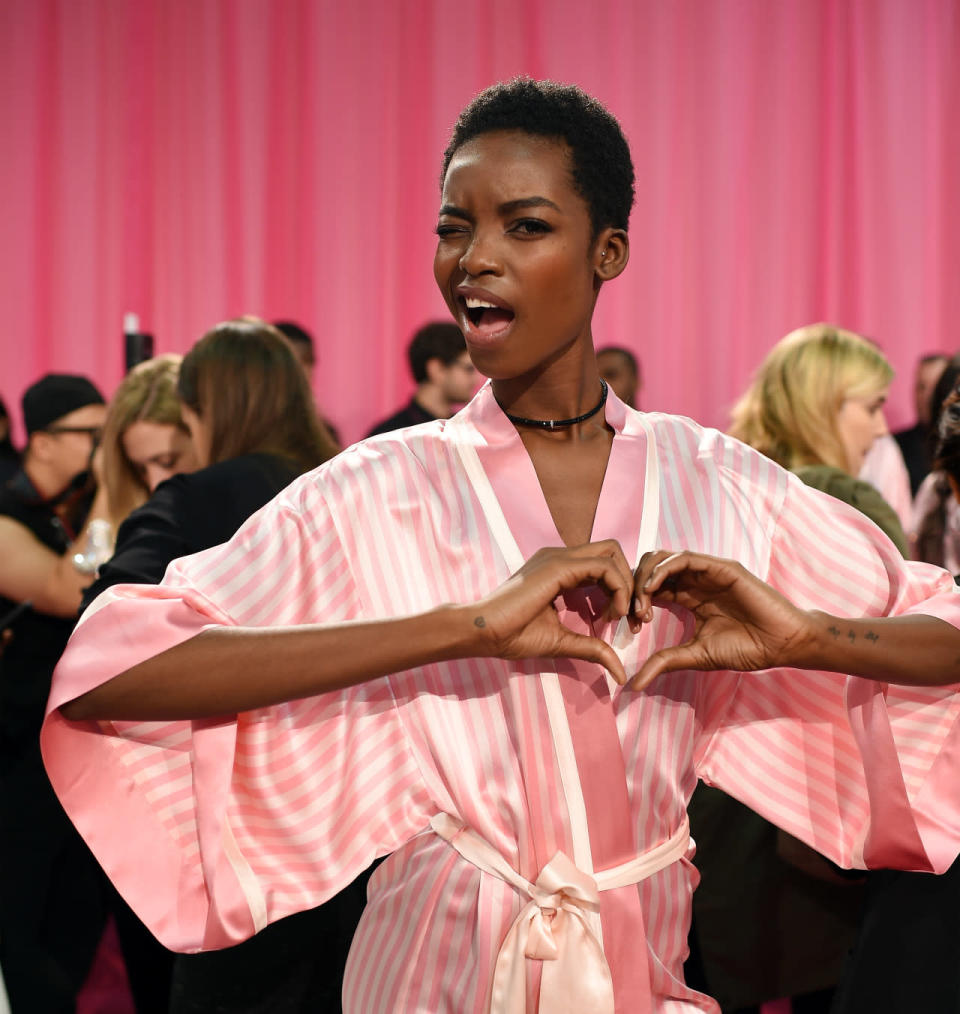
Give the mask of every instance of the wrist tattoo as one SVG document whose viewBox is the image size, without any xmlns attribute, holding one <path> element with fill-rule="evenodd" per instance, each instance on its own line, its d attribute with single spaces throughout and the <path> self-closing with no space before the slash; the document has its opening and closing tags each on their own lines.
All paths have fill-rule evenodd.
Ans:
<svg viewBox="0 0 960 1014">
<path fill-rule="evenodd" d="M 830 626 L 828 629 L 828 633 L 832 635 L 835 638 L 840 636 L 840 630 L 835 626 Z"/>
<path fill-rule="evenodd" d="M 479 628 L 483 628 L 486 626 L 485 619 L 481 616 L 477 616 L 474 620 L 474 625 Z"/>
<path fill-rule="evenodd" d="M 847 636 L 851 643 L 854 643 L 856 639 L 856 635 L 854 630 L 849 630 Z"/>
<path fill-rule="evenodd" d="M 872 631 L 868 631 L 865 635 L 865 639 L 872 642 L 876 642 L 879 640 L 879 636 Z"/>
</svg>

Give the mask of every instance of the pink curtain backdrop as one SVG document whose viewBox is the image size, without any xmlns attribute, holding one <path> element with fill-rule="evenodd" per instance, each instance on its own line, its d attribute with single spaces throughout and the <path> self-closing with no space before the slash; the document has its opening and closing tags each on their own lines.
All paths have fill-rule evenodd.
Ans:
<svg viewBox="0 0 960 1014">
<path fill-rule="evenodd" d="M 766 348 L 792 327 L 824 317 L 869 334 L 884 346 L 898 371 L 890 412 L 893 424 L 912 422 L 909 383 L 915 357 L 931 349 L 955 350 L 960 303 L 960 5 L 954 0 L 610 0 L 597 4 L 557 0 L 499 0 L 455 7 L 438 0 L 4 0 L 0 6 L 0 106 L 4 137 L 0 287 L 5 321 L 0 358 L 0 391 L 15 415 L 24 386 L 48 369 L 85 372 L 110 392 L 122 374 L 120 326 L 125 311 L 137 311 L 163 351 L 183 351 L 215 321 L 244 312 L 294 318 L 315 331 L 321 349 L 316 391 L 324 411 L 351 440 L 410 393 L 403 347 L 424 319 L 445 315 L 431 273 L 440 153 L 458 109 L 480 88 L 518 73 L 577 82 L 615 111 L 631 140 L 639 179 L 629 269 L 603 293 L 595 330 L 598 343 L 621 343 L 637 351 L 647 373 L 643 406 L 681 412 L 719 426 Z"/>
</svg>

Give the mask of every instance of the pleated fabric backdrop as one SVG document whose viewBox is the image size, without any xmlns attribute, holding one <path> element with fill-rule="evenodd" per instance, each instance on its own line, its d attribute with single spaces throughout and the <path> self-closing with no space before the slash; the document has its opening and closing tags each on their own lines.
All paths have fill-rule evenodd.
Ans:
<svg viewBox="0 0 960 1014">
<path fill-rule="evenodd" d="M 458 109 L 486 84 L 519 74 L 578 82 L 617 113 L 631 141 L 638 173 L 630 268 L 602 297 L 595 336 L 636 349 L 646 367 L 645 407 L 678 411 L 723 427 L 730 404 L 767 348 L 791 327 L 825 317 L 870 334 L 886 348 L 900 375 L 892 396 L 892 422 L 909 423 L 909 375 L 920 352 L 959 347 L 960 291 L 960 5 L 954 0 L 605 0 L 600 4 L 554 0 L 491 0 L 474 6 L 416 0 L 4 0 L 0 7 L 0 112 L 5 144 L 1 161 L 0 301 L 5 319 L 0 348 L 0 392 L 14 410 L 24 387 L 48 368 L 86 372 L 110 392 L 122 374 L 122 313 L 136 310 L 162 351 L 183 351 L 215 321 L 243 312 L 295 318 L 316 332 L 321 347 L 316 389 L 325 412 L 350 440 L 410 393 L 403 348 L 416 325 L 444 313 L 431 273 L 440 153 Z"/>
</svg>

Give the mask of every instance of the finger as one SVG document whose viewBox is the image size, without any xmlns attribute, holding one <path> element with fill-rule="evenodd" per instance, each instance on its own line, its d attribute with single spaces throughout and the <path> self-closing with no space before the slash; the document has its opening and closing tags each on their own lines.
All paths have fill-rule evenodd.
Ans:
<svg viewBox="0 0 960 1014">
<path fill-rule="evenodd" d="M 642 690 L 663 673 L 686 669 L 706 669 L 702 653 L 691 641 L 683 644 L 662 649 L 649 657 L 636 675 L 629 681 L 628 688 L 632 690 Z"/>
<path fill-rule="evenodd" d="M 634 578 L 634 593 L 631 611 L 636 620 L 642 622 L 648 622 L 652 617 L 652 597 L 647 589 L 648 582 L 658 563 L 676 554 L 668 550 L 657 550 L 644 553 L 638 565 Z"/>
<path fill-rule="evenodd" d="M 711 568 L 722 569 L 726 562 L 716 558 L 687 551 L 670 553 L 654 563 L 641 590 L 652 601 L 659 598 L 669 601 L 678 601 L 685 585 L 690 588 L 692 584 L 691 578 L 698 578 L 709 572 Z"/>
<path fill-rule="evenodd" d="M 585 585 L 597 585 L 603 588 L 609 599 L 607 609 L 610 614 L 618 617 L 624 615 L 629 608 L 632 589 L 632 577 L 629 568 L 618 562 L 612 555 L 585 555 L 588 547 L 576 547 L 539 554 L 534 567 L 527 565 L 516 574 L 523 579 L 517 588 L 528 587 L 530 591 L 538 597 L 546 595 L 545 601 L 552 601 L 563 592 Z"/>
<path fill-rule="evenodd" d="M 607 557 L 619 573 L 620 577 L 620 582 L 629 588 L 633 585 L 634 575 L 619 543 L 615 538 L 604 538 L 594 542 L 588 542 L 583 546 L 577 548 L 577 552 L 581 551 L 592 556 L 598 556 Z M 607 607 L 607 619 L 612 619 L 615 612 L 616 617 L 621 617 L 625 610 L 612 608 L 612 600 Z M 611 601 L 613 589 L 607 589 L 610 593 Z"/>
<path fill-rule="evenodd" d="M 610 645 L 599 638 L 578 634 L 564 628 L 564 634 L 561 640 L 561 650 L 564 657 L 573 658 L 598 664 L 604 667 L 619 685 L 623 686 L 627 680 L 626 674 L 619 657 Z"/>
<path fill-rule="evenodd" d="M 600 586 L 608 596 L 607 606 L 604 611 L 607 619 L 617 619 L 627 613 L 630 607 L 632 591 L 632 575 L 625 559 L 620 552 L 620 560 L 613 556 L 589 559 L 590 571 L 590 580 Z"/>
<path fill-rule="evenodd" d="M 625 606 L 622 601 L 615 601 L 615 596 L 611 594 L 604 616 L 608 620 L 618 619 L 629 611 L 633 582 L 633 573 L 618 541 L 611 539 L 592 544 L 601 554 L 607 555 L 619 574 L 618 586 L 626 589 L 627 596 Z"/>
<path fill-rule="evenodd" d="M 562 584 L 564 590 L 583 584 L 598 584 L 607 593 L 608 601 L 605 612 L 608 619 L 617 619 L 627 613 L 630 607 L 633 582 L 632 572 L 617 540 L 604 540 L 559 551 L 558 559 L 572 566 L 578 580 Z"/>
</svg>

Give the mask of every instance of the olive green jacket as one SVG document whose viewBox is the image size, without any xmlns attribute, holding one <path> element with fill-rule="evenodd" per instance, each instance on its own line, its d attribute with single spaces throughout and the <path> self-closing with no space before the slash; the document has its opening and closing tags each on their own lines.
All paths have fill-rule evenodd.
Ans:
<svg viewBox="0 0 960 1014">
<path fill-rule="evenodd" d="M 904 557 L 908 556 L 907 540 L 900 521 L 895 511 L 884 499 L 874 486 L 849 474 L 838 468 L 827 465 L 810 465 L 794 469 L 795 473 L 805 484 L 828 494 L 850 505 L 872 520 L 891 540 Z"/>
</svg>

